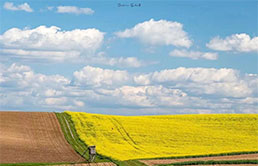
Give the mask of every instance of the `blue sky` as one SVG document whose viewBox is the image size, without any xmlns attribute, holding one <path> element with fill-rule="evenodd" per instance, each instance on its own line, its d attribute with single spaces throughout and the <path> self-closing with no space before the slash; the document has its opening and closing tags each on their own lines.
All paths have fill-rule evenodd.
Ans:
<svg viewBox="0 0 258 166">
<path fill-rule="evenodd" d="M 14 1 L 1 1 L 0 21 L 0 100 L 0 110 L 51 111 L 58 111 L 67 110 L 129 115 L 154 114 L 225 113 L 257 113 L 258 55 L 258 34 L 257 1 L 143 1 L 92 1 L 88 0 L 70 1 L 23 1 L 18 0 Z"/>
</svg>

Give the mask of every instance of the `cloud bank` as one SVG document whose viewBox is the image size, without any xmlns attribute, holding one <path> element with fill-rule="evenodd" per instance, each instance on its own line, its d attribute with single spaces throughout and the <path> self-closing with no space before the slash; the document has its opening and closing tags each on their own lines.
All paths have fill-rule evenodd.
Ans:
<svg viewBox="0 0 258 166">
<path fill-rule="evenodd" d="M 157 71 L 152 73 L 135 76 L 134 80 L 137 84 L 141 85 L 160 84 L 164 85 L 169 86 L 179 87 L 184 89 L 193 94 L 218 96 L 231 97 L 247 97 L 253 94 L 256 94 L 257 92 L 251 82 L 246 80 L 240 76 L 238 71 L 231 69 L 224 68 L 220 69 L 210 68 L 188 68 L 180 67 L 180 68 Z M 251 80 L 256 82 L 257 78 Z"/>
<path fill-rule="evenodd" d="M 67 109 L 79 111 L 96 110 L 106 110 L 110 113 L 115 112 L 119 107 L 119 111 L 126 110 L 128 114 L 151 114 L 154 110 L 155 114 L 193 113 L 257 113 L 258 92 L 257 88 L 258 80 L 258 76 L 254 74 L 242 74 L 233 69 L 221 68 L 223 69 L 205 68 L 183 68 L 169 69 L 147 73 L 129 73 L 125 70 L 113 70 L 90 66 L 86 66 L 79 70 L 73 72 L 73 78 L 69 79 L 61 75 L 48 75 L 36 73 L 28 66 L 16 64 L 9 65 L 11 66 L 0 65 L 0 108 L 5 110 L 23 108 L 34 110 L 62 110 Z M 141 112 L 133 112 L 136 110 Z"/>
</svg>

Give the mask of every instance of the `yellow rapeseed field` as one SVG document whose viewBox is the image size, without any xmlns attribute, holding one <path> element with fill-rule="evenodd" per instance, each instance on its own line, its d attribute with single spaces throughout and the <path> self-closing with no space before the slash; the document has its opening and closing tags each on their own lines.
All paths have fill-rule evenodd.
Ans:
<svg viewBox="0 0 258 166">
<path fill-rule="evenodd" d="M 167 157 L 176 156 L 198 155 L 248 151 L 258 151 L 258 114 L 238 114 L 206 115 L 179 115 L 157 116 L 117 116 L 69 112 L 65 112 L 72 116 L 71 117 L 75 125 L 75 127 L 81 139 L 88 145 L 96 145 L 97 152 L 103 155 L 108 156 L 114 159 L 123 160 L 145 158 Z"/>
</svg>

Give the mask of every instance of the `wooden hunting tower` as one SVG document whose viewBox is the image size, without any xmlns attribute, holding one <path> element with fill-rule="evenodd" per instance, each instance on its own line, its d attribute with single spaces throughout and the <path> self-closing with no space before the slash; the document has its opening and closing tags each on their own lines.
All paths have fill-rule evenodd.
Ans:
<svg viewBox="0 0 258 166">
<path fill-rule="evenodd" d="M 90 162 L 93 162 L 95 158 L 96 154 L 96 146 L 89 146 L 88 148 L 89 152 Z"/>
</svg>

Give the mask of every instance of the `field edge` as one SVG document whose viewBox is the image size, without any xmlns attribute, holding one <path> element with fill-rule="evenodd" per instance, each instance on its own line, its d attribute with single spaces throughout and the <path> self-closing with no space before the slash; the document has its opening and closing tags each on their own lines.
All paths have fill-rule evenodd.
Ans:
<svg viewBox="0 0 258 166">
<path fill-rule="evenodd" d="M 70 115 L 69 115 L 64 112 L 62 113 L 55 113 L 55 114 L 57 117 L 67 142 L 72 146 L 75 151 L 87 161 L 88 161 L 89 156 L 87 152 L 88 146 L 88 145 L 83 142 L 79 137 L 79 136 L 76 131 L 73 121 L 71 119 Z M 112 161 L 111 159 L 107 157 L 97 153 L 95 160 L 95 162 L 108 162 Z"/>
<path fill-rule="evenodd" d="M 258 160 L 223 160 L 219 161 L 210 160 L 206 161 L 194 161 L 180 162 L 169 164 L 159 164 L 154 166 L 168 166 L 185 165 L 211 165 L 218 164 L 218 165 L 222 164 L 226 164 L 230 165 L 235 164 L 258 164 Z"/>
<path fill-rule="evenodd" d="M 244 154 L 254 154 L 258 153 L 258 151 L 244 151 L 242 152 L 236 152 L 224 153 L 212 154 L 196 155 L 182 156 L 172 157 L 174 156 L 169 157 L 165 157 L 151 158 L 144 158 L 134 159 L 137 160 L 149 160 L 164 159 L 176 159 L 191 158 L 207 157 L 223 156 L 241 155 Z"/>
</svg>

